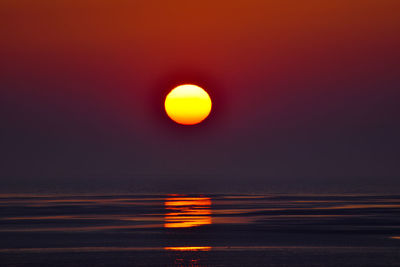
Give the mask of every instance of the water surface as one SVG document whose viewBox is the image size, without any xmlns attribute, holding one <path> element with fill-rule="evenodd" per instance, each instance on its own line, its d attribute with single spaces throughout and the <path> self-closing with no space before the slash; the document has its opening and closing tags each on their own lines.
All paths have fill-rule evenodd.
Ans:
<svg viewBox="0 0 400 267">
<path fill-rule="evenodd" d="M 0 195 L 0 262 L 6 266 L 80 266 L 84 265 L 105 266 L 337 266 L 400 266 L 400 195 L 288 195 L 282 194 L 260 195 L 236 195 L 214 194 L 210 195 L 88 195 L 75 196 L 69 195 Z"/>
</svg>

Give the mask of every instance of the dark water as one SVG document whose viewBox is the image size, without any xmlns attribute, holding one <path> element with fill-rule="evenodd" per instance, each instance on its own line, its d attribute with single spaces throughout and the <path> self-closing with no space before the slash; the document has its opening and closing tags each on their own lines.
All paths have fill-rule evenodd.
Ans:
<svg viewBox="0 0 400 267">
<path fill-rule="evenodd" d="M 155 195 L 47 196 L 0 196 L 0 266 L 6 266 L 400 266 L 400 195 L 231 195 Z"/>
</svg>

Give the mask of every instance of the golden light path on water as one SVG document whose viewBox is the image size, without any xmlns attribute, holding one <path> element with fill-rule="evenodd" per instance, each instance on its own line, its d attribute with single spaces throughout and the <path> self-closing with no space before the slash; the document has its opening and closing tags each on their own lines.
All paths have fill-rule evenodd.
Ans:
<svg viewBox="0 0 400 267">
<path fill-rule="evenodd" d="M 211 199 L 207 197 L 189 197 L 174 195 L 175 196 L 170 196 L 165 199 L 165 208 L 166 210 L 164 228 L 183 228 L 200 226 L 204 225 L 208 225 L 212 223 L 211 214 Z"/>
<path fill-rule="evenodd" d="M 165 200 L 165 208 L 166 210 L 164 228 L 184 228 L 195 227 L 212 224 L 211 213 L 211 199 L 207 197 L 191 197 L 176 195 L 169 195 Z M 212 247 L 208 246 L 178 246 L 176 247 L 164 247 L 164 250 L 171 251 L 210 251 Z"/>
<path fill-rule="evenodd" d="M 211 250 L 211 247 L 209 246 L 205 247 L 207 246 L 201 247 L 193 247 L 187 246 L 189 247 L 167 247 L 163 248 L 166 250 L 179 251 L 207 251 Z"/>
</svg>

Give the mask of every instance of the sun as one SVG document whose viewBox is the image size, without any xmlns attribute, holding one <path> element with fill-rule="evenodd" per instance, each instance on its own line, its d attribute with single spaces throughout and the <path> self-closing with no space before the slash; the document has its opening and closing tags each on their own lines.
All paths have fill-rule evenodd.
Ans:
<svg viewBox="0 0 400 267">
<path fill-rule="evenodd" d="M 208 117 L 211 111 L 212 106 L 212 102 L 210 97 L 208 93 L 202 88 L 196 85 L 188 84 L 183 84 L 185 85 L 180 85 L 171 90 L 167 96 L 164 104 L 167 115 L 174 121 L 179 124 L 186 125 L 192 125 L 197 124 L 201 122 Z"/>
</svg>

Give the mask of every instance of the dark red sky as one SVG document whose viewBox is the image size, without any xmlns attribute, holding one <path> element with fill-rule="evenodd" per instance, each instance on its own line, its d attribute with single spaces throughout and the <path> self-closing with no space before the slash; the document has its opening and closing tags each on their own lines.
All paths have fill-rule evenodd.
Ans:
<svg viewBox="0 0 400 267">
<path fill-rule="evenodd" d="M 18 1 L 6 0 L 0 3 L 0 74 L 1 164 L 0 174 L 3 192 L 67 191 L 71 192 L 124 191 L 172 192 L 179 191 L 284 191 L 288 190 L 303 191 L 336 190 L 349 191 L 400 190 L 399 98 L 400 94 L 400 2 L 396 0 L 370 1 L 148 1 Z M 185 82 L 197 83 L 207 89 L 213 97 L 215 110 L 207 122 L 196 127 L 179 127 L 166 119 L 162 111 L 162 95 L 174 85 Z"/>
</svg>

